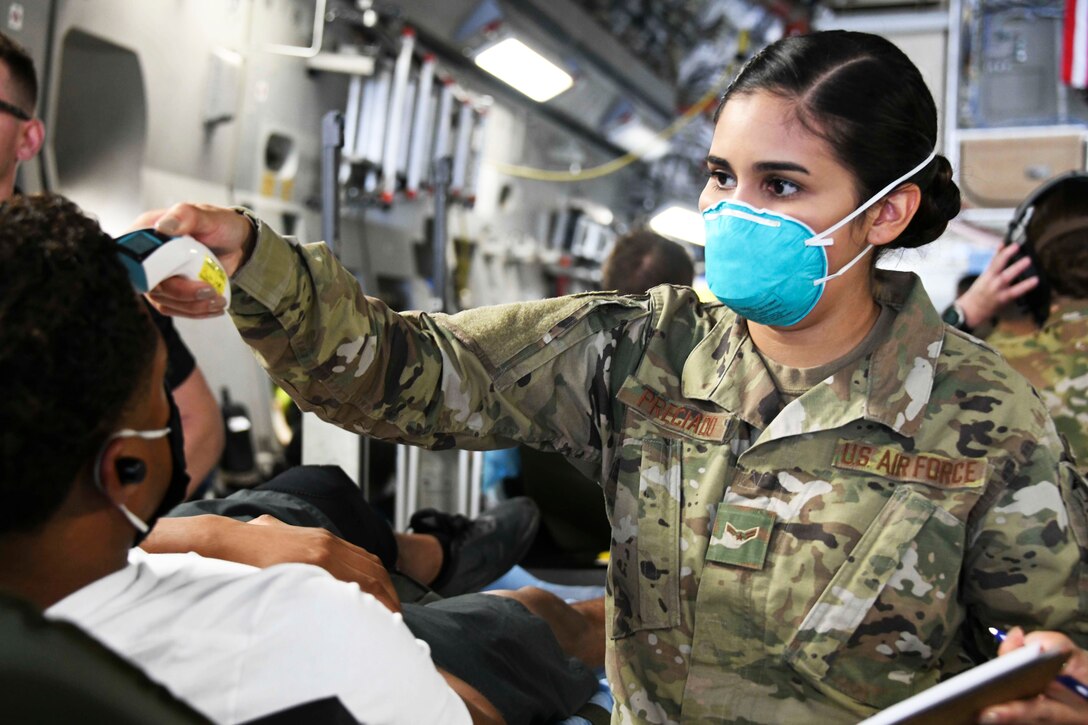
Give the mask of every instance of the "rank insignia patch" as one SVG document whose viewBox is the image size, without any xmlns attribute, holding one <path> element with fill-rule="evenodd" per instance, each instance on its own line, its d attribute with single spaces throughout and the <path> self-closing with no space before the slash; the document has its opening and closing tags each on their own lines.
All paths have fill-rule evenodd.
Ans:
<svg viewBox="0 0 1088 725">
<path fill-rule="evenodd" d="M 775 520 L 775 514 L 770 511 L 726 504 L 721 504 L 718 509 L 713 531 L 707 554 L 707 559 L 715 562 L 759 570 L 763 568 Z"/>
</svg>

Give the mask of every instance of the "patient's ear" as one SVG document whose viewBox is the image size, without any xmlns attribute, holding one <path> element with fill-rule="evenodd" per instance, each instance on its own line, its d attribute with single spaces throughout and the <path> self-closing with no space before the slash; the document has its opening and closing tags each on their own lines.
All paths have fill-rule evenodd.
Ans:
<svg viewBox="0 0 1088 725">
<path fill-rule="evenodd" d="M 113 504 L 128 506 L 129 498 L 138 492 L 139 487 L 130 484 L 142 482 L 147 474 L 146 463 L 140 458 L 133 455 L 129 448 L 130 440 L 119 438 L 108 443 L 97 463 L 97 480 L 100 489 Z"/>
</svg>

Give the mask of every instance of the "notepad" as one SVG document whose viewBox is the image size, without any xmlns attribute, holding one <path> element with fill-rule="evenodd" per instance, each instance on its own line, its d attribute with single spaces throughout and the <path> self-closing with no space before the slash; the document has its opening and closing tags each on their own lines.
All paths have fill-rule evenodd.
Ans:
<svg viewBox="0 0 1088 725">
<path fill-rule="evenodd" d="M 987 706 L 1029 697 L 1042 693 L 1050 682 L 1059 674 L 1068 654 L 1063 652 L 1044 652 L 1039 645 L 1026 645 L 1018 649 L 973 668 L 884 710 L 863 721 L 860 725 L 920 725 L 924 723 L 940 723 L 944 725 L 970 725 L 976 722 L 978 713 Z"/>
</svg>

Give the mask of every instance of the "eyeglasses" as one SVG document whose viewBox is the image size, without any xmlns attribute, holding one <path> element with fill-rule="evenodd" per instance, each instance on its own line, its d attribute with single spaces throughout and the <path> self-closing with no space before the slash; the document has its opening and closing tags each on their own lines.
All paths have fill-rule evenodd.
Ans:
<svg viewBox="0 0 1088 725">
<path fill-rule="evenodd" d="M 0 111 L 8 114 L 22 121 L 30 121 L 33 117 L 24 110 L 13 104 L 0 100 Z"/>
</svg>

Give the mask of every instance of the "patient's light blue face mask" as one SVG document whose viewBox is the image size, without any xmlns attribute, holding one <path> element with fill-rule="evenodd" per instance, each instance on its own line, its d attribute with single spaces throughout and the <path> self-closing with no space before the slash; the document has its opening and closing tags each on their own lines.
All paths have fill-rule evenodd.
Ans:
<svg viewBox="0 0 1088 725">
<path fill-rule="evenodd" d="M 787 215 L 764 209 L 757 209 L 743 202 L 723 200 L 703 212 L 706 234 L 705 258 L 707 283 L 713 294 L 722 302 L 740 315 L 756 323 L 773 326 L 791 326 L 803 320 L 820 301 L 826 282 L 844 274 L 873 248 L 869 245 L 836 272 L 829 274 L 826 248 L 835 242 L 830 235 L 847 224 L 931 162 L 936 155 L 934 151 L 921 163 L 888 185 L 843 219 L 818 235 L 806 224 Z"/>
</svg>

